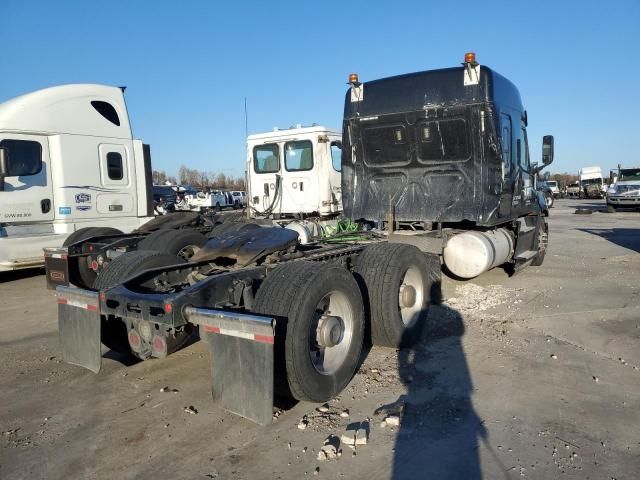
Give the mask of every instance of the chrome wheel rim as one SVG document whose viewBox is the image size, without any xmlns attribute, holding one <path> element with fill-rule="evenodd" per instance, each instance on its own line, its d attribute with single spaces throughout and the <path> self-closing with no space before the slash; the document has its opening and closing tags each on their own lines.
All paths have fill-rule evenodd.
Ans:
<svg viewBox="0 0 640 480">
<path fill-rule="evenodd" d="M 311 324 L 310 333 L 309 352 L 314 369 L 319 373 L 325 375 L 334 374 L 345 362 L 352 343 L 354 326 L 354 310 L 348 298 L 343 292 L 333 291 L 325 295 L 317 304 Z"/>
<path fill-rule="evenodd" d="M 409 267 L 405 273 L 401 282 L 398 293 L 398 305 L 401 317 L 405 327 L 411 327 L 419 318 L 424 308 L 424 290 L 425 282 L 421 271 L 415 267 Z"/>
</svg>

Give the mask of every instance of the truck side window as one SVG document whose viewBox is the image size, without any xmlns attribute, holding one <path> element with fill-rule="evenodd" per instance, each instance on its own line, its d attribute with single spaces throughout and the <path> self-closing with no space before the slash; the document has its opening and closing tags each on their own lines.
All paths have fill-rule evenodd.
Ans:
<svg viewBox="0 0 640 480">
<path fill-rule="evenodd" d="M 123 162 L 121 154 L 117 152 L 109 152 L 106 157 L 107 163 L 107 171 L 109 179 L 114 180 L 123 180 Z"/>
<path fill-rule="evenodd" d="M 23 140 L 5 139 L 0 142 L 0 148 L 5 148 L 6 150 L 8 165 L 8 176 L 25 176 L 34 175 L 40 172 L 42 168 L 42 147 L 40 142 Z M 13 174 L 11 172 L 19 172 Z"/>
<path fill-rule="evenodd" d="M 530 169 L 530 162 L 528 146 L 528 141 L 526 129 L 525 127 L 522 127 L 523 145 L 524 150 L 523 154 L 524 156 L 523 161 L 524 161 L 523 165 L 523 169 L 527 171 L 531 170 Z"/>
<path fill-rule="evenodd" d="M 102 101 L 91 101 L 91 104 L 93 107 L 100 115 L 113 124 L 120 127 L 120 122 L 119 117 L 116 110 L 110 103 Z"/>
<path fill-rule="evenodd" d="M 307 171 L 313 169 L 313 146 L 311 141 L 304 140 L 306 141 L 297 141 L 287 142 L 285 145 L 285 167 L 287 171 Z"/>
<path fill-rule="evenodd" d="M 254 147 L 253 156 L 254 169 L 256 173 L 274 173 L 280 171 L 279 158 L 279 146 L 276 144 L 268 144 Z"/>
<path fill-rule="evenodd" d="M 511 123 L 511 119 L 509 115 L 501 114 L 500 118 L 501 132 L 502 162 L 502 166 L 503 180 L 509 177 L 511 173 L 512 157 L 512 146 Z"/>
<path fill-rule="evenodd" d="M 331 142 L 331 154 L 333 169 L 339 172 L 341 171 L 341 162 L 342 150 L 340 142 Z"/>
</svg>

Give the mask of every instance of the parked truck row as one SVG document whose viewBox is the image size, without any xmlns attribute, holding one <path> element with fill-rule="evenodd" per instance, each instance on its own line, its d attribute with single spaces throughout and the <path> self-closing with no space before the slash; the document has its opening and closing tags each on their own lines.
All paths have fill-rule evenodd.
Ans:
<svg viewBox="0 0 640 480">
<path fill-rule="evenodd" d="M 213 397 L 222 407 L 260 423 L 270 423 L 274 394 L 318 402 L 334 398 L 347 384 L 357 369 L 363 342 L 398 348 L 413 343 L 432 299 L 437 299 L 442 265 L 451 275 L 469 279 L 501 264 L 512 271 L 543 262 L 549 237 L 543 214 L 546 204 L 535 188 L 535 175 L 553 160 L 553 136 L 544 136 L 541 166 L 531 161 L 527 147 L 527 115 L 514 84 L 467 54 L 462 67 L 420 72 L 365 82 L 351 74 L 345 99 L 342 134 L 315 127 L 249 137 L 247 153 L 249 215 L 229 221 L 214 219 L 204 226 L 197 214 L 188 230 L 181 227 L 154 234 L 172 236 L 184 231 L 202 235 L 205 241 L 182 256 L 162 249 L 160 240 L 157 249 L 112 247 L 118 236 L 108 236 L 109 266 L 96 275 L 91 285 L 57 285 L 61 345 L 65 361 L 99 372 L 102 346 L 143 359 L 164 358 L 198 335 L 210 348 Z M 60 251 L 48 250 L 48 281 L 54 271 L 70 272 L 70 258 L 100 263 L 93 255 L 98 237 L 78 241 Z"/>
</svg>

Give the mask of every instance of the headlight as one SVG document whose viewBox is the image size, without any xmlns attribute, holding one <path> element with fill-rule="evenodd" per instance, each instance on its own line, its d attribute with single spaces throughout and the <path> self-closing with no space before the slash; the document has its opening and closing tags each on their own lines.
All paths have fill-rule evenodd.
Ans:
<svg viewBox="0 0 640 480">
<path fill-rule="evenodd" d="M 611 194 L 615 194 L 616 192 L 616 186 L 610 186 L 607 191 L 607 193 Z"/>
</svg>

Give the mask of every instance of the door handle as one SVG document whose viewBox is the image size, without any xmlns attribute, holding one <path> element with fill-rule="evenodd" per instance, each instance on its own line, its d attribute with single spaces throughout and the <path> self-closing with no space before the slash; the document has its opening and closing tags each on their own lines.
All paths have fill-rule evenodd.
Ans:
<svg viewBox="0 0 640 480">
<path fill-rule="evenodd" d="M 44 214 L 48 213 L 51 209 L 51 200 L 49 199 L 44 199 L 42 200 L 41 201 L 41 210 L 43 214 Z"/>
</svg>

